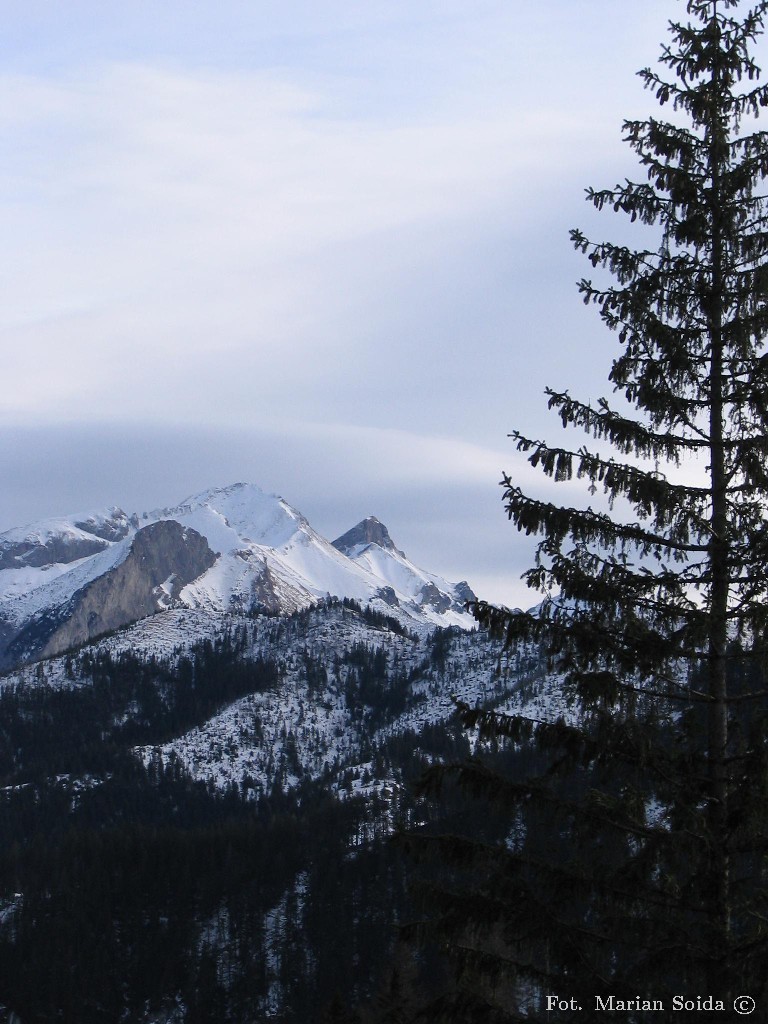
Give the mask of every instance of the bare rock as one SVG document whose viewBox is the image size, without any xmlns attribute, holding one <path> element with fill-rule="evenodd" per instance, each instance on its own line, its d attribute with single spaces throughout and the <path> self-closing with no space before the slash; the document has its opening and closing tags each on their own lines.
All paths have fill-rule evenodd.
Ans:
<svg viewBox="0 0 768 1024">
<path fill-rule="evenodd" d="M 65 605 L 47 612 L 27 625 L 11 644 L 9 650 L 19 660 L 32 656 L 45 657 L 55 655 L 104 633 L 124 626 L 168 607 L 184 586 L 196 579 L 214 564 L 217 557 L 201 534 L 172 520 L 151 523 L 136 533 L 129 552 L 124 561 L 75 593 Z"/>
</svg>

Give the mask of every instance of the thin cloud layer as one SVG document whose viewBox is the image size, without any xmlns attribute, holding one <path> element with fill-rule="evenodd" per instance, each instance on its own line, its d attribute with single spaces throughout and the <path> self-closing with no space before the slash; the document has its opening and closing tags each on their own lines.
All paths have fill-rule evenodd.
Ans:
<svg viewBox="0 0 768 1024">
<path fill-rule="evenodd" d="M 568 248 L 567 228 L 585 220 L 583 185 L 609 183 L 632 166 L 619 140 L 619 120 L 650 107 L 630 72 L 656 55 L 669 1 L 653 0 L 632 13 L 602 0 L 583 8 L 557 0 L 535 5 L 484 0 L 471 8 L 457 2 L 349 4 L 340 0 L 274 5 L 223 0 L 219 4 L 72 2 L 65 12 L 34 0 L 9 14 L 0 52 L 0 340 L 6 386 L 0 396 L 1 452 L 13 480 L 0 509 L 0 527 L 65 508 L 74 484 L 96 504 L 120 501 L 114 467 L 125 466 L 135 507 L 173 500 L 198 488 L 248 477 L 297 504 L 343 526 L 365 489 L 421 538 L 428 567 L 462 576 L 514 581 L 522 569 L 460 537 L 469 525 L 494 515 L 493 543 L 505 525 L 497 486 L 502 470 L 520 465 L 504 436 L 511 428 L 545 430 L 543 385 L 572 386 L 588 399 L 602 392 L 613 343 L 580 304 L 571 282 L 585 270 Z M 440 531 L 422 531 L 432 499 L 440 504 Z M 16 447 L 23 436 L 29 446 L 23 472 Z"/>
<path fill-rule="evenodd" d="M 276 74 L 183 73 L 123 65 L 84 80 L 53 83 L 0 78 L 0 94 L 8 97 L 0 115 L 0 140 L 10 156 L 0 179 L 0 231 L 19 243 L 10 248 L 2 279 L 0 329 L 18 389 L 1 402 L 5 413 L 55 417 L 81 410 L 84 399 L 90 416 L 152 415 L 153 403 L 161 403 L 162 417 L 187 419 L 190 397 L 199 402 L 227 385 L 239 358 L 263 368 L 282 405 L 291 386 L 301 392 L 323 363 L 359 351 L 358 338 L 370 328 L 364 299 L 376 309 L 376 289 L 428 270 L 502 212 L 518 233 L 530 225 L 531 209 L 517 199 L 546 151 L 581 132 L 582 124 L 552 126 L 523 113 L 518 119 L 473 118 L 415 125 L 337 120 L 325 97 L 296 88 Z M 212 420 L 232 414 L 230 403 L 205 410 Z M 178 381 L 177 394 L 167 392 L 168 373 Z"/>
</svg>

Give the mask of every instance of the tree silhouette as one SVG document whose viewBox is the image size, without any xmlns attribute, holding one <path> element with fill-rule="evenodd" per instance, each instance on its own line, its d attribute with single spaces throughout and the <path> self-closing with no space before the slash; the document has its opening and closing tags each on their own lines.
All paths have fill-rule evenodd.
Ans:
<svg viewBox="0 0 768 1024">
<path fill-rule="evenodd" d="M 761 998 L 766 986 L 766 693 L 768 550 L 768 350 L 768 223 L 762 190 L 768 168 L 768 136 L 744 128 L 768 101 L 751 53 L 768 9 L 764 2 L 737 17 L 738 0 L 688 0 L 686 21 L 670 23 L 671 45 L 662 47 L 661 69 L 639 73 L 671 120 L 626 121 L 624 138 L 640 160 L 641 179 L 586 193 L 596 210 L 612 209 L 657 230 L 657 247 L 635 249 L 571 232 L 574 243 L 606 281 L 581 280 L 580 292 L 622 344 L 609 375 L 615 397 L 587 405 L 565 392 L 546 392 L 564 428 L 577 428 L 594 439 L 581 446 L 559 447 L 514 432 L 516 449 L 555 483 L 581 479 L 603 504 L 570 507 L 527 495 L 510 475 L 504 478 L 506 508 L 518 531 L 540 538 L 526 582 L 544 596 L 535 611 L 519 613 L 477 602 L 475 616 L 513 648 L 523 641 L 540 643 L 578 709 L 569 719 L 537 721 L 462 707 L 465 724 L 535 747 L 541 771 L 524 779 L 503 777 L 475 762 L 432 771 L 428 786 L 456 773 L 468 791 L 493 797 L 509 813 L 510 833 L 502 845 L 448 837 L 435 844 L 463 879 L 434 893 L 435 931 L 453 954 L 462 984 L 458 995 L 432 1005 L 431 1015 L 463 1020 L 589 1021 L 599 1000 L 637 998 L 637 1004 L 619 1006 L 629 1021 L 698 1019 L 703 1007 L 673 1011 L 674 993 L 709 993 L 730 1008 L 739 992 Z M 641 1003 L 656 998 L 666 1013 Z"/>
</svg>

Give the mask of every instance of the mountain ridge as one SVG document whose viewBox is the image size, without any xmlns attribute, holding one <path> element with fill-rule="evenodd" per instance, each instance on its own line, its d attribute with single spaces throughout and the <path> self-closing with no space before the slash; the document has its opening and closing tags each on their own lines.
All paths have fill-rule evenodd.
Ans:
<svg viewBox="0 0 768 1024">
<path fill-rule="evenodd" d="M 465 580 L 455 585 L 414 565 L 393 542 L 386 527 L 376 517 L 368 517 L 332 543 L 316 531 L 305 517 L 278 495 L 269 495 L 253 484 L 239 483 L 190 495 L 177 505 L 130 516 L 116 505 L 103 511 L 52 518 L 0 534 L 0 668 L 54 653 L 173 606 L 205 609 L 221 614 L 258 610 L 276 614 L 290 613 L 327 598 L 348 598 L 385 609 L 416 628 L 456 625 L 468 629 L 475 624 L 463 606 L 475 597 Z M 120 579 L 119 586 L 96 585 L 98 579 Z M 156 530 L 162 522 L 177 524 L 178 529 Z M 125 591 L 135 595 L 131 601 L 122 600 Z M 144 540 L 153 527 L 154 542 Z"/>
</svg>

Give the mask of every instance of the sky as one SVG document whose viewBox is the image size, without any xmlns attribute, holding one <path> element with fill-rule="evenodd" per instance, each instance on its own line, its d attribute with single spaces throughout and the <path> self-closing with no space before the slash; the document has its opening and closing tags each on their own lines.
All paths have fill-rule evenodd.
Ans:
<svg viewBox="0 0 768 1024">
<path fill-rule="evenodd" d="M 199 490 L 244 480 L 281 495 L 331 540 L 373 513 L 415 563 L 454 581 L 466 578 L 482 598 L 509 605 L 534 603 L 519 579 L 531 562 L 534 544 L 509 525 L 502 502 L 501 473 L 548 494 L 506 436 L 513 430 L 560 441 L 559 422 L 546 412 L 545 386 L 569 390 L 586 401 L 608 392 L 606 377 L 618 343 L 579 298 L 575 283 L 590 267 L 570 246 L 568 230 L 579 225 L 594 238 L 633 238 L 613 214 L 597 215 L 584 201 L 585 186 L 607 186 L 640 173 L 621 135 L 622 120 L 659 112 L 634 72 L 656 61 L 669 19 L 684 16 L 681 0 L 589 0 L 216 0 L 0 0 L 0 466 L 0 531 L 44 517 L 117 505 L 138 512 L 176 503 Z"/>
</svg>

